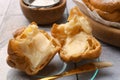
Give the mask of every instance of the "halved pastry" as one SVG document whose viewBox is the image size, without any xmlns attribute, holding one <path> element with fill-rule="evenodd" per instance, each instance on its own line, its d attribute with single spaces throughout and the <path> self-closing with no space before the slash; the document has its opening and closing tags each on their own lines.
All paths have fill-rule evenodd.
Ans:
<svg viewBox="0 0 120 80">
<path fill-rule="evenodd" d="M 94 59 L 99 57 L 101 52 L 101 45 L 92 35 L 92 30 L 88 22 L 86 17 L 79 11 L 78 7 L 73 7 L 75 8 L 71 9 L 69 19 L 68 17 L 68 22 L 64 24 L 59 24 L 61 25 L 54 24 L 51 30 L 52 36 L 59 40 L 60 44 L 61 42 L 62 48 L 59 53 L 62 60 L 66 61 L 64 62 L 69 62 L 74 61 L 72 62 L 77 62 L 84 59 Z"/>
<path fill-rule="evenodd" d="M 42 30 L 38 29 L 38 26 L 34 23 L 30 24 L 27 28 L 22 28 L 16 31 L 15 36 L 14 34 L 14 38 L 9 41 L 8 50 L 8 55 L 9 55 L 7 59 L 7 62 L 9 66 L 19 69 L 26 72 L 27 74 L 32 75 L 36 74 L 39 70 L 43 69 L 50 61 L 54 56 L 56 53 L 56 52 L 60 50 L 61 46 L 58 42 L 57 40 L 52 37 L 48 35 L 48 33 Z"/>
</svg>

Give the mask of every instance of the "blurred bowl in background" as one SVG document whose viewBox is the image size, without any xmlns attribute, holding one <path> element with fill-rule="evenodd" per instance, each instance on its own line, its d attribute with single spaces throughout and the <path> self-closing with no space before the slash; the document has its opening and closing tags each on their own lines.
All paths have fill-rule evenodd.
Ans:
<svg viewBox="0 0 120 80">
<path fill-rule="evenodd" d="M 60 2 L 56 5 L 51 7 L 43 8 L 33 8 L 24 3 L 23 0 L 20 0 L 20 5 L 23 13 L 27 19 L 31 22 L 33 22 L 33 21 L 40 25 L 45 25 L 50 24 L 60 19 L 62 16 L 64 12 L 66 5 L 66 0 L 60 0 Z"/>
</svg>

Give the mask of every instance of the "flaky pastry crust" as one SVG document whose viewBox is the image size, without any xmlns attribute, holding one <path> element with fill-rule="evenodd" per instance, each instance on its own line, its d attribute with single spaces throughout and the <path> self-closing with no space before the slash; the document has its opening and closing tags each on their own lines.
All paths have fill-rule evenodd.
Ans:
<svg viewBox="0 0 120 80">
<path fill-rule="evenodd" d="M 90 6 L 90 5 L 94 6 L 90 8 L 95 8 L 99 9 L 103 11 L 113 13 L 111 12 L 119 11 L 120 9 L 120 1 L 118 0 L 83 0 L 86 4 Z"/>
<path fill-rule="evenodd" d="M 38 26 L 34 23 L 30 24 L 27 28 L 23 28 L 17 30 L 14 35 L 14 38 L 9 40 L 8 51 L 8 56 L 7 61 L 8 65 L 14 68 L 20 69 L 21 70 L 25 72 L 29 75 L 34 75 L 36 74 L 47 65 L 57 52 L 58 51 L 59 51 L 61 46 L 58 42 L 57 40 L 52 37 L 46 32 L 37 28 L 37 29 L 35 28 L 33 27 L 33 29 L 35 29 L 32 34 L 31 30 L 32 30 L 31 27 L 33 26 Z M 25 37 L 28 36 L 27 37 L 29 36 L 25 34 L 25 29 L 28 33 L 30 30 L 31 34 L 28 34 L 30 35 L 34 35 L 31 37 L 27 38 Z M 43 39 L 45 39 L 46 43 L 44 45 L 44 41 Z M 46 47 L 43 46 L 47 46 L 45 45 L 49 45 Z M 30 27 L 30 28 L 29 30 L 28 27 Z M 41 60 L 38 59 L 42 58 L 41 59 Z M 28 29 L 28 31 L 26 30 Z M 37 32 L 38 29 L 38 33 Z M 42 37 L 40 37 L 41 35 Z M 42 39 L 40 38 L 44 38 Z M 41 42 L 42 40 L 43 42 Z M 24 42 L 25 41 L 27 42 Z M 47 43 L 48 41 L 48 44 Z"/>
<path fill-rule="evenodd" d="M 94 10 L 104 19 L 110 21 L 116 22 L 120 22 L 120 16 L 119 18 L 120 14 L 120 0 L 83 0 L 83 1 L 88 7 L 89 8 L 93 11 Z"/>
<path fill-rule="evenodd" d="M 101 53 L 101 45 L 92 35 L 92 30 L 88 22 L 86 17 L 79 11 L 78 7 L 73 7 L 75 8 L 71 9 L 70 14 L 68 18 L 68 22 L 64 24 L 59 24 L 61 25 L 55 24 L 53 25 L 51 31 L 53 37 L 57 39 L 58 39 L 62 46 L 62 47 L 59 53 L 62 60 L 66 62 L 76 62 L 86 59 L 94 59 L 99 57 Z"/>
</svg>

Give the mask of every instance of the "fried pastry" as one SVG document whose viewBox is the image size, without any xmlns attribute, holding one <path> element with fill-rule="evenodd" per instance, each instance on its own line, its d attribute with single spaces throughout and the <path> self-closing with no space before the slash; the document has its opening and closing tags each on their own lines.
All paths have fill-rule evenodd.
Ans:
<svg viewBox="0 0 120 80">
<path fill-rule="evenodd" d="M 26 28 L 22 28 L 16 31 L 14 35 L 14 38 L 9 40 L 8 51 L 8 56 L 7 61 L 8 65 L 14 68 L 20 69 L 21 70 L 25 72 L 29 75 L 33 75 L 36 74 L 47 65 L 57 52 L 58 51 L 60 50 L 61 46 L 56 39 L 55 39 L 49 35 L 48 34 L 48 33 L 42 30 L 38 29 L 38 26 L 34 23 L 31 24 L 27 27 Z"/>
<path fill-rule="evenodd" d="M 70 14 L 68 20 L 68 22 L 64 24 L 59 24 L 61 25 L 55 24 L 53 25 L 51 31 L 53 37 L 59 40 L 60 43 L 62 47 L 59 53 L 62 60 L 66 62 L 76 62 L 86 59 L 94 59 L 99 57 L 101 52 L 101 45 L 98 40 L 95 39 L 92 34 L 92 30 L 88 21 L 87 22 L 87 18 L 79 11 L 78 7 L 73 7 L 75 8 L 71 9 Z"/>
<path fill-rule="evenodd" d="M 95 11 L 104 19 L 109 21 L 118 22 L 120 23 L 120 0 L 83 0 L 83 1 L 87 6 L 89 8 L 93 11 Z"/>
</svg>

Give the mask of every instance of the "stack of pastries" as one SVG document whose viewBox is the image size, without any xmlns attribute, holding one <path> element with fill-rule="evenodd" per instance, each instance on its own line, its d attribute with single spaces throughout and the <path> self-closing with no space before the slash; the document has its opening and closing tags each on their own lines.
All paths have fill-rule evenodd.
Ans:
<svg viewBox="0 0 120 80">
<path fill-rule="evenodd" d="M 8 51 L 8 55 L 7 62 L 9 66 L 19 69 L 25 72 L 29 75 L 34 75 L 36 74 L 47 65 L 57 52 L 58 52 L 62 60 L 66 62 L 77 62 L 86 59 L 94 59 L 99 57 L 101 52 L 101 46 L 99 42 L 92 36 L 92 30 L 88 22 L 86 17 L 81 13 L 77 7 L 74 7 L 71 11 L 68 20 L 69 21 L 64 24 L 53 24 L 51 31 L 52 36 L 49 35 L 46 31 L 40 30 L 36 24 L 34 23 L 30 24 L 28 27 L 19 29 L 15 32 L 13 39 L 11 39 L 9 40 Z"/>
<path fill-rule="evenodd" d="M 83 1 L 88 7 L 90 9 L 93 11 L 96 11 L 103 19 L 114 22 L 119 22 L 120 24 L 120 0 L 83 0 Z"/>
</svg>

